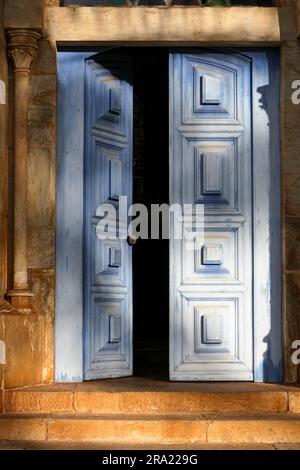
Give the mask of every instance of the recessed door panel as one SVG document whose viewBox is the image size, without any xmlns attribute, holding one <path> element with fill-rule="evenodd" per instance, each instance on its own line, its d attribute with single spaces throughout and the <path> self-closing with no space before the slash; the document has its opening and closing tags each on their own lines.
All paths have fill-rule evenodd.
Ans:
<svg viewBox="0 0 300 470">
<path fill-rule="evenodd" d="M 171 341 L 170 360 L 170 377 L 174 380 L 253 380 L 252 266 L 252 182 L 251 125 L 251 62 L 248 58 L 238 54 L 209 53 L 204 51 L 199 53 L 170 53 L 170 108 L 171 112 L 170 129 L 170 203 L 181 203 L 185 225 L 185 231 L 190 233 L 189 239 L 176 240 L 172 236 L 173 224 L 171 229 L 170 252 L 170 304 L 170 337 Z M 197 224 L 193 210 L 185 208 L 185 204 L 204 206 L 203 224 Z"/>
<path fill-rule="evenodd" d="M 130 83 L 131 63 L 127 57 L 100 54 L 87 60 L 85 78 L 86 83 L 85 108 L 86 113 L 85 130 L 85 164 L 84 265 L 84 379 L 92 379 L 127 376 L 132 374 L 132 249 L 123 238 L 119 238 L 119 202 L 121 196 L 127 196 L 130 205 L 132 194 L 132 137 L 133 103 L 132 87 Z M 114 210 L 117 217 L 116 229 L 104 239 L 97 238 L 97 225 L 101 219 L 98 209 L 101 204 L 110 204 Z"/>
</svg>

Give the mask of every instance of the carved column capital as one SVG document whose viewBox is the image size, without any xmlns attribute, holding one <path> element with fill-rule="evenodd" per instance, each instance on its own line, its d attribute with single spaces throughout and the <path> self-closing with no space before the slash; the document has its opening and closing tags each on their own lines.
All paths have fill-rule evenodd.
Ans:
<svg viewBox="0 0 300 470">
<path fill-rule="evenodd" d="M 12 58 L 16 72 L 21 71 L 29 72 L 32 61 L 37 55 L 38 45 L 38 41 L 41 36 L 38 32 L 28 29 L 13 29 L 7 31 L 8 39 L 8 55 Z"/>
<path fill-rule="evenodd" d="M 30 68 L 32 61 L 37 56 L 39 33 L 32 29 L 12 29 L 8 31 L 8 54 L 13 60 L 15 69 L 14 92 L 14 194 L 14 270 L 13 289 L 8 291 L 7 295 L 11 300 L 12 306 L 18 310 L 26 313 L 31 311 L 32 305 L 32 294 L 29 283 L 28 276 L 27 241 L 28 226 L 27 213 L 28 187 L 27 183 L 28 163 L 28 90 L 29 84 Z"/>
</svg>

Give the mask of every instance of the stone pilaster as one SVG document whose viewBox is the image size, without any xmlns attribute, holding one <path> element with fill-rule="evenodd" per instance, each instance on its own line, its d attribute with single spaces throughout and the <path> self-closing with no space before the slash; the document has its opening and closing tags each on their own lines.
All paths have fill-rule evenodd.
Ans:
<svg viewBox="0 0 300 470">
<path fill-rule="evenodd" d="M 39 33 L 33 30 L 23 29 L 13 29 L 7 31 L 8 37 L 8 55 L 12 60 L 14 65 L 15 79 L 15 98 L 14 121 L 14 264 L 13 289 L 6 293 L 10 299 L 13 306 L 19 310 L 30 310 L 32 293 L 28 282 L 27 257 L 27 184 L 28 148 L 28 88 L 31 63 L 37 54 Z"/>
</svg>

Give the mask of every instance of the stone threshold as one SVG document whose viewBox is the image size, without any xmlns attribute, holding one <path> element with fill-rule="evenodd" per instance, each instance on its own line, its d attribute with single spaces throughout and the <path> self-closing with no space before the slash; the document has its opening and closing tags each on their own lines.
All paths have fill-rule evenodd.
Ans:
<svg viewBox="0 0 300 470">
<path fill-rule="evenodd" d="M 3 403 L 2 409 L 3 413 L 50 413 L 75 415 L 80 414 L 97 415 L 101 414 L 134 415 L 150 414 L 155 415 L 182 415 L 192 413 L 200 414 L 211 413 L 300 413 L 300 387 L 275 384 L 224 382 L 211 382 L 183 383 L 135 377 L 78 383 L 63 383 L 30 387 L 20 389 L 4 390 L 2 399 Z"/>
</svg>

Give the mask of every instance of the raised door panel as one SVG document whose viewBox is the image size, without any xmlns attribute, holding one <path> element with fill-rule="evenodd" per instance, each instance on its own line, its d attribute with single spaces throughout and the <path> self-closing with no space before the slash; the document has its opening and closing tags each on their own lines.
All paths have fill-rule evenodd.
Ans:
<svg viewBox="0 0 300 470">
<path fill-rule="evenodd" d="M 208 53 L 204 51 L 197 53 L 170 53 L 170 107 L 171 111 L 170 132 L 170 202 L 182 204 L 186 232 L 190 233 L 187 240 L 174 240 L 171 235 L 170 291 L 171 317 L 170 332 L 170 377 L 174 380 L 253 380 L 252 267 L 252 183 L 251 122 L 251 60 L 239 54 Z M 203 225 L 196 223 L 194 207 L 200 203 L 204 209 Z M 191 240 L 195 242 L 191 251 Z"/>
<path fill-rule="evenodd" d="M 130 82 L 131 70 L 131 63 L 129 59 L 118 55 L 99 54 L 86 61 L 86 87 L 85 160 L 85 199 L 84 278 L 84 379 L 92 379 L 127 376 L 132 374 L 132 250 L 125 239 L 118 236 L 120 229 L 119 208 L 120 196 L 127 196 L 130 205 L 132 194 L 132 132 L 133 110 L 132 86 Z M 102 204 L 110 204 L 117 217 L 115 228 L 110 223 L 107 238 L 101 240 L 97 235 L 97 226 L 102 217 L 98 208 Z"/>
</svg>

